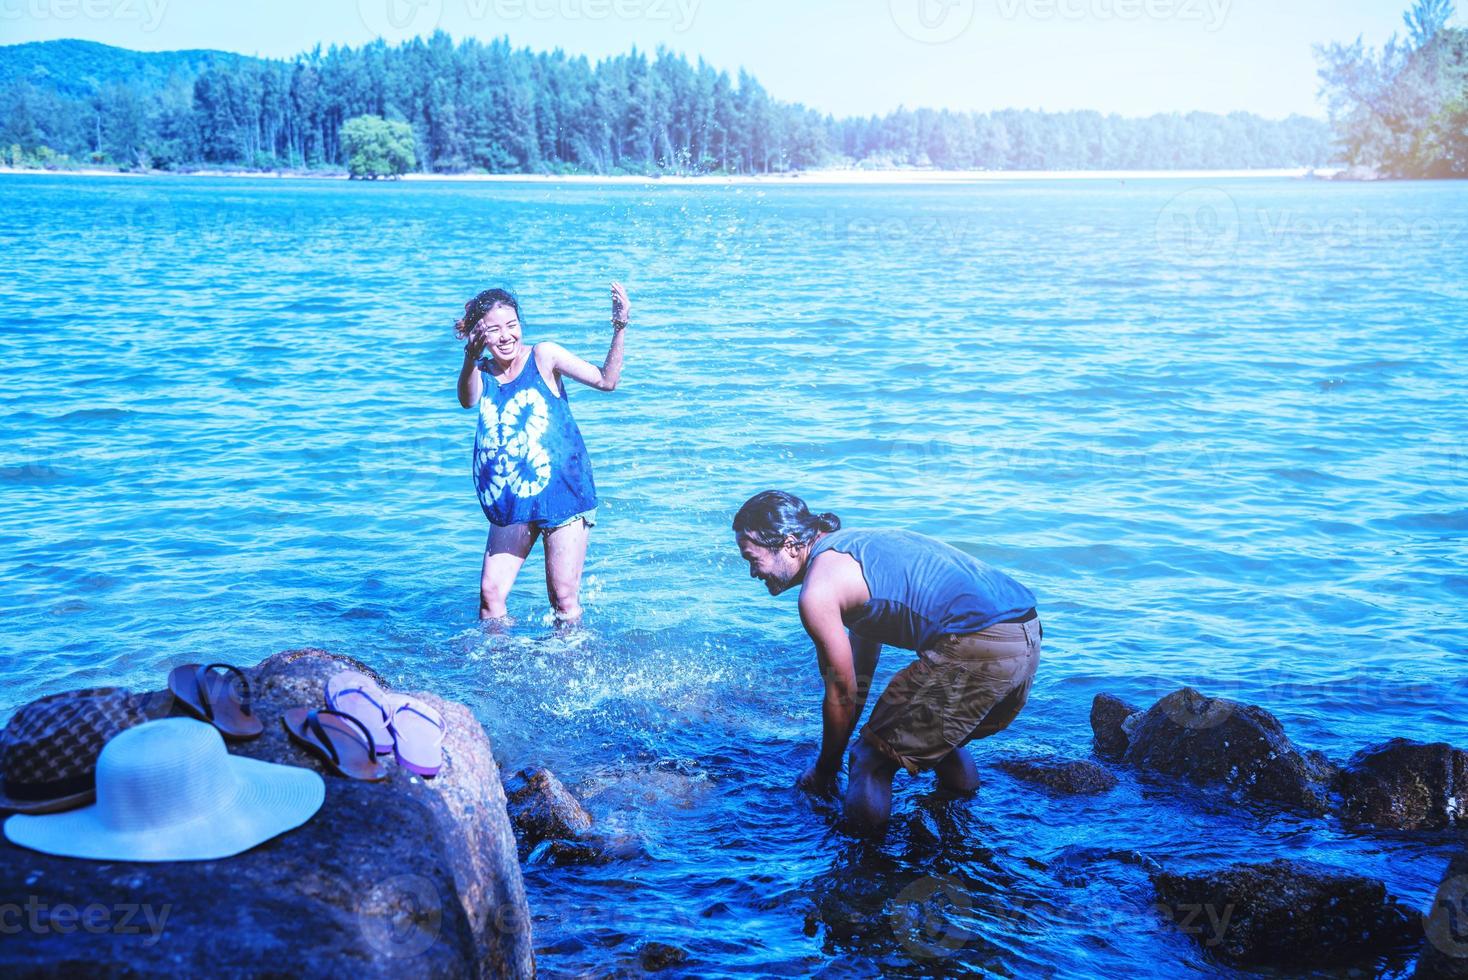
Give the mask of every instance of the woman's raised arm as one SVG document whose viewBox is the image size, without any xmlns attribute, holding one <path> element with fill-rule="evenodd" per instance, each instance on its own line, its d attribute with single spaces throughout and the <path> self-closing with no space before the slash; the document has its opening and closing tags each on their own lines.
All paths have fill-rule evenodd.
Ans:
<svg viewBox="0 0 1468 980">
<path fill-rule="evenodd" d="M 630 320 L 630 304 L 622 284 L 614 282 L 612 286 L 613 312 L 612 316 L 613 336 L 604 364 L 599 368 L 555 343 L 542 343 L 536 348 L 548 356 L 553 370 L 595 389 L 608 392 L 615 390 L 620 380 L 623 363 L 625 330 Z"/>
<path fill-rule="evenodd" d="M 466 409 L 471 409 L 477 406 L 482 396 L 483 380 L 477 367 L 477 361 L 483 350 L 483 341 L 477 342 L 471 338 L 464 351 L 464 359 L 458 379 L 457 388 L 458 398 L 462 407 Z"/>
</svg>

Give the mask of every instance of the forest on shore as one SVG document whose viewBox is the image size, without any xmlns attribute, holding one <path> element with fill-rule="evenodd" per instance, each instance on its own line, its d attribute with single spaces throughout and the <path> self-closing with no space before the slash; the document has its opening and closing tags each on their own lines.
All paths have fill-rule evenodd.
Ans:
<svg viewBox="0 0 1468 980">
<path fill-rule="evenodd" d="M 1301 116 L 1275 121 L 1248 114 L 1171 114 L 1132 119 L 1092 112 L 999 111 L 986 114 L 903 108 L 885 115 L 840 119 L 773 98 L 748 72 L 732 75 L 664 50 L 599 60 L 513 48 L 508 39 L 455 41 L 441 31 L 426 39 L 314 50 L 289 62 L 202 51 L 145 54 L 82 41 L 41 42 L 0 48 L 0 152 L 12 166 L 109 166 L 125 169 L 344 170 L 349 158 L 341 133 L 348 120 L 368 115 L 412 127 L 417 170 L 442 173 L 611 174 L 765 174 L 835 166 L 1040 170 L 1069 169 L 1217 169 L 1322 166 L 1334 159 L 1327 124 Z"/>
<path fill-rule="evenodd" d="M 1251 114 L 1173 113 L 1134 119 L 1094 112 L 1000 111 L 985 113 L 903 108 L 881 116 L 838 118 L 772 97 L 749 72 L 728 73 L 662 49 L 599 60 L 514 48 L 508 39 L 456 41 L 443 32 L 391 46 L 381 40 L 359 47 L 318 48 L 291 60 L 263 59 L 216 51 L 136 52 L 85 41 L 38 42 L 0 47 L 0 162 L 14 167 L 341 172 L 366 160 L 372 177 L 404 172 L 548 174 L 769 174 L 828 167 L 1002 170 L 1137 170 L 1297 168 L 1343 164 L 1382 176 L 1460 176 L 1468 174 L 1468 31 L 1451 28 L 1452 0 L 1419 0 L 1405 16 L 1410 35 L 1378 52 L 1358 42 L 1316 49 L 1330 122 L 1299 116 L 1274 121 Z"/>
</svg>

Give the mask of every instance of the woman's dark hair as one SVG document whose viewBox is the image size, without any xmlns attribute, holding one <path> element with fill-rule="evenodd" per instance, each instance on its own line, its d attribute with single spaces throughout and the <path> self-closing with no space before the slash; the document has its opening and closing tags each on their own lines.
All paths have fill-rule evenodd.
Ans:
<svg viewBox="0 0 1468 980">
<path fill-rule="evenodd" d="M 733 529 L 737 534 L 747 536 L 764 548 L 775 549 L 781 547 L 787 537 L 793 537 L 802 544 L 809 542 L 820 533 L 838 531 L 842 525 L 840 518 L 834 513 L 812 514 L 804 501 L 789 493 L 771 490 L 760 493 L 746 502 L 734 518 Z"/>
<path fill-rule="evenodd" d="M 463 318 L 455 323 L 455 335 L 460 339 L 467 339 L 469 335 L 487 313 L 497 306 L 507 306 L 514 310 L 517 318 L 521 315 L 518 302 L 514 295 L 503 289 L 495 288 L 481 292 L 465 305 Z"/>
</svg>

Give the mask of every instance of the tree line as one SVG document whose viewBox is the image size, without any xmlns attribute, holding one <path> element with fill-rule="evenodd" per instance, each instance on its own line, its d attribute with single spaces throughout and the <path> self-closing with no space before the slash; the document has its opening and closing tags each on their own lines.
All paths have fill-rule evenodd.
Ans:
<svg viewBox="0 0 1468 980">
<path fill-rule="evenodd" d="M 1468 31 L 1447 26 L 1455 11 L 1453 0 L 1418 0 L 1404 17 L 1409 34 L 1404 38 L 1394 36 L 1381 51 L 1366 47 L 1360 38 L 1350 45 L 1336 44 L 1317 48 L 1323 91 L 1338 138 L 1344 163 L 1384 177 L 1427 178 L 1468 177 Z"/>
<path fill-rule="evenodd" d="M 1091 112 L 1007 111 L 976 113 L 904 108 L 879 116 L 838 118 L 773 98 L 749 72 L 730 73 L 661 49 L 592 61 L 563 53 L 513 49 L 508 39 L 454 41 L 441 31 L 426 39 L 314 50 L 289 61 L 196 52 L 142 72 L 138 53 L 79 42 L 45 42 L 20 61 L 22 45 L 0 48 L 0 151 L 14 165 L 88 163 L 132 169 L 343 169 L 350 160 L 341 135 L 346 121 L 368 115 L 410 127 L 417 169 L 436 172 L 650 174 L 782 172 L 834 165 L 1034 170 L 1304 167 L 1328 165 L 1336 156 L 1327 124 L 1303 116 L 1271 121 L 1252 114 L 1166 114 L 1137 119 Z M 108 64 L 109 51 L 132 58 L 126 70 Z"/>
</svg>

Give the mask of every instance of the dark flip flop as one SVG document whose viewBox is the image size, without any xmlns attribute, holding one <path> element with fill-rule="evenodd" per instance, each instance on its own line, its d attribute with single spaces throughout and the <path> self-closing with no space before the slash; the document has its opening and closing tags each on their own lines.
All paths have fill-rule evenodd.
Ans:
<svg viewBox="0 0 1468 980">
<path fill-rule="evenodd" d="M 356 717 L 331 709 L 316 709 L 296 708 L 287 710 L 282 717 L 282 723 L 291 738 L 322 758 L 334 771 L 347 778 L 369 781 L 378 781 L 387 778 L 388 770 L 377 762 L 372 734 Z"/>
<path fill-rule="evenodd" d="M 251 689 L 245 674 L 236 667 L 221 662 L 204 666 L 193 664 L 178 667 L 171 671 L 168 680 L 168 689 L 190 713 L 215 726 L 225 738 L 241 740 L 257 737 L 263 732 L 263 725 L 252 710 Z"/>
</svg>

